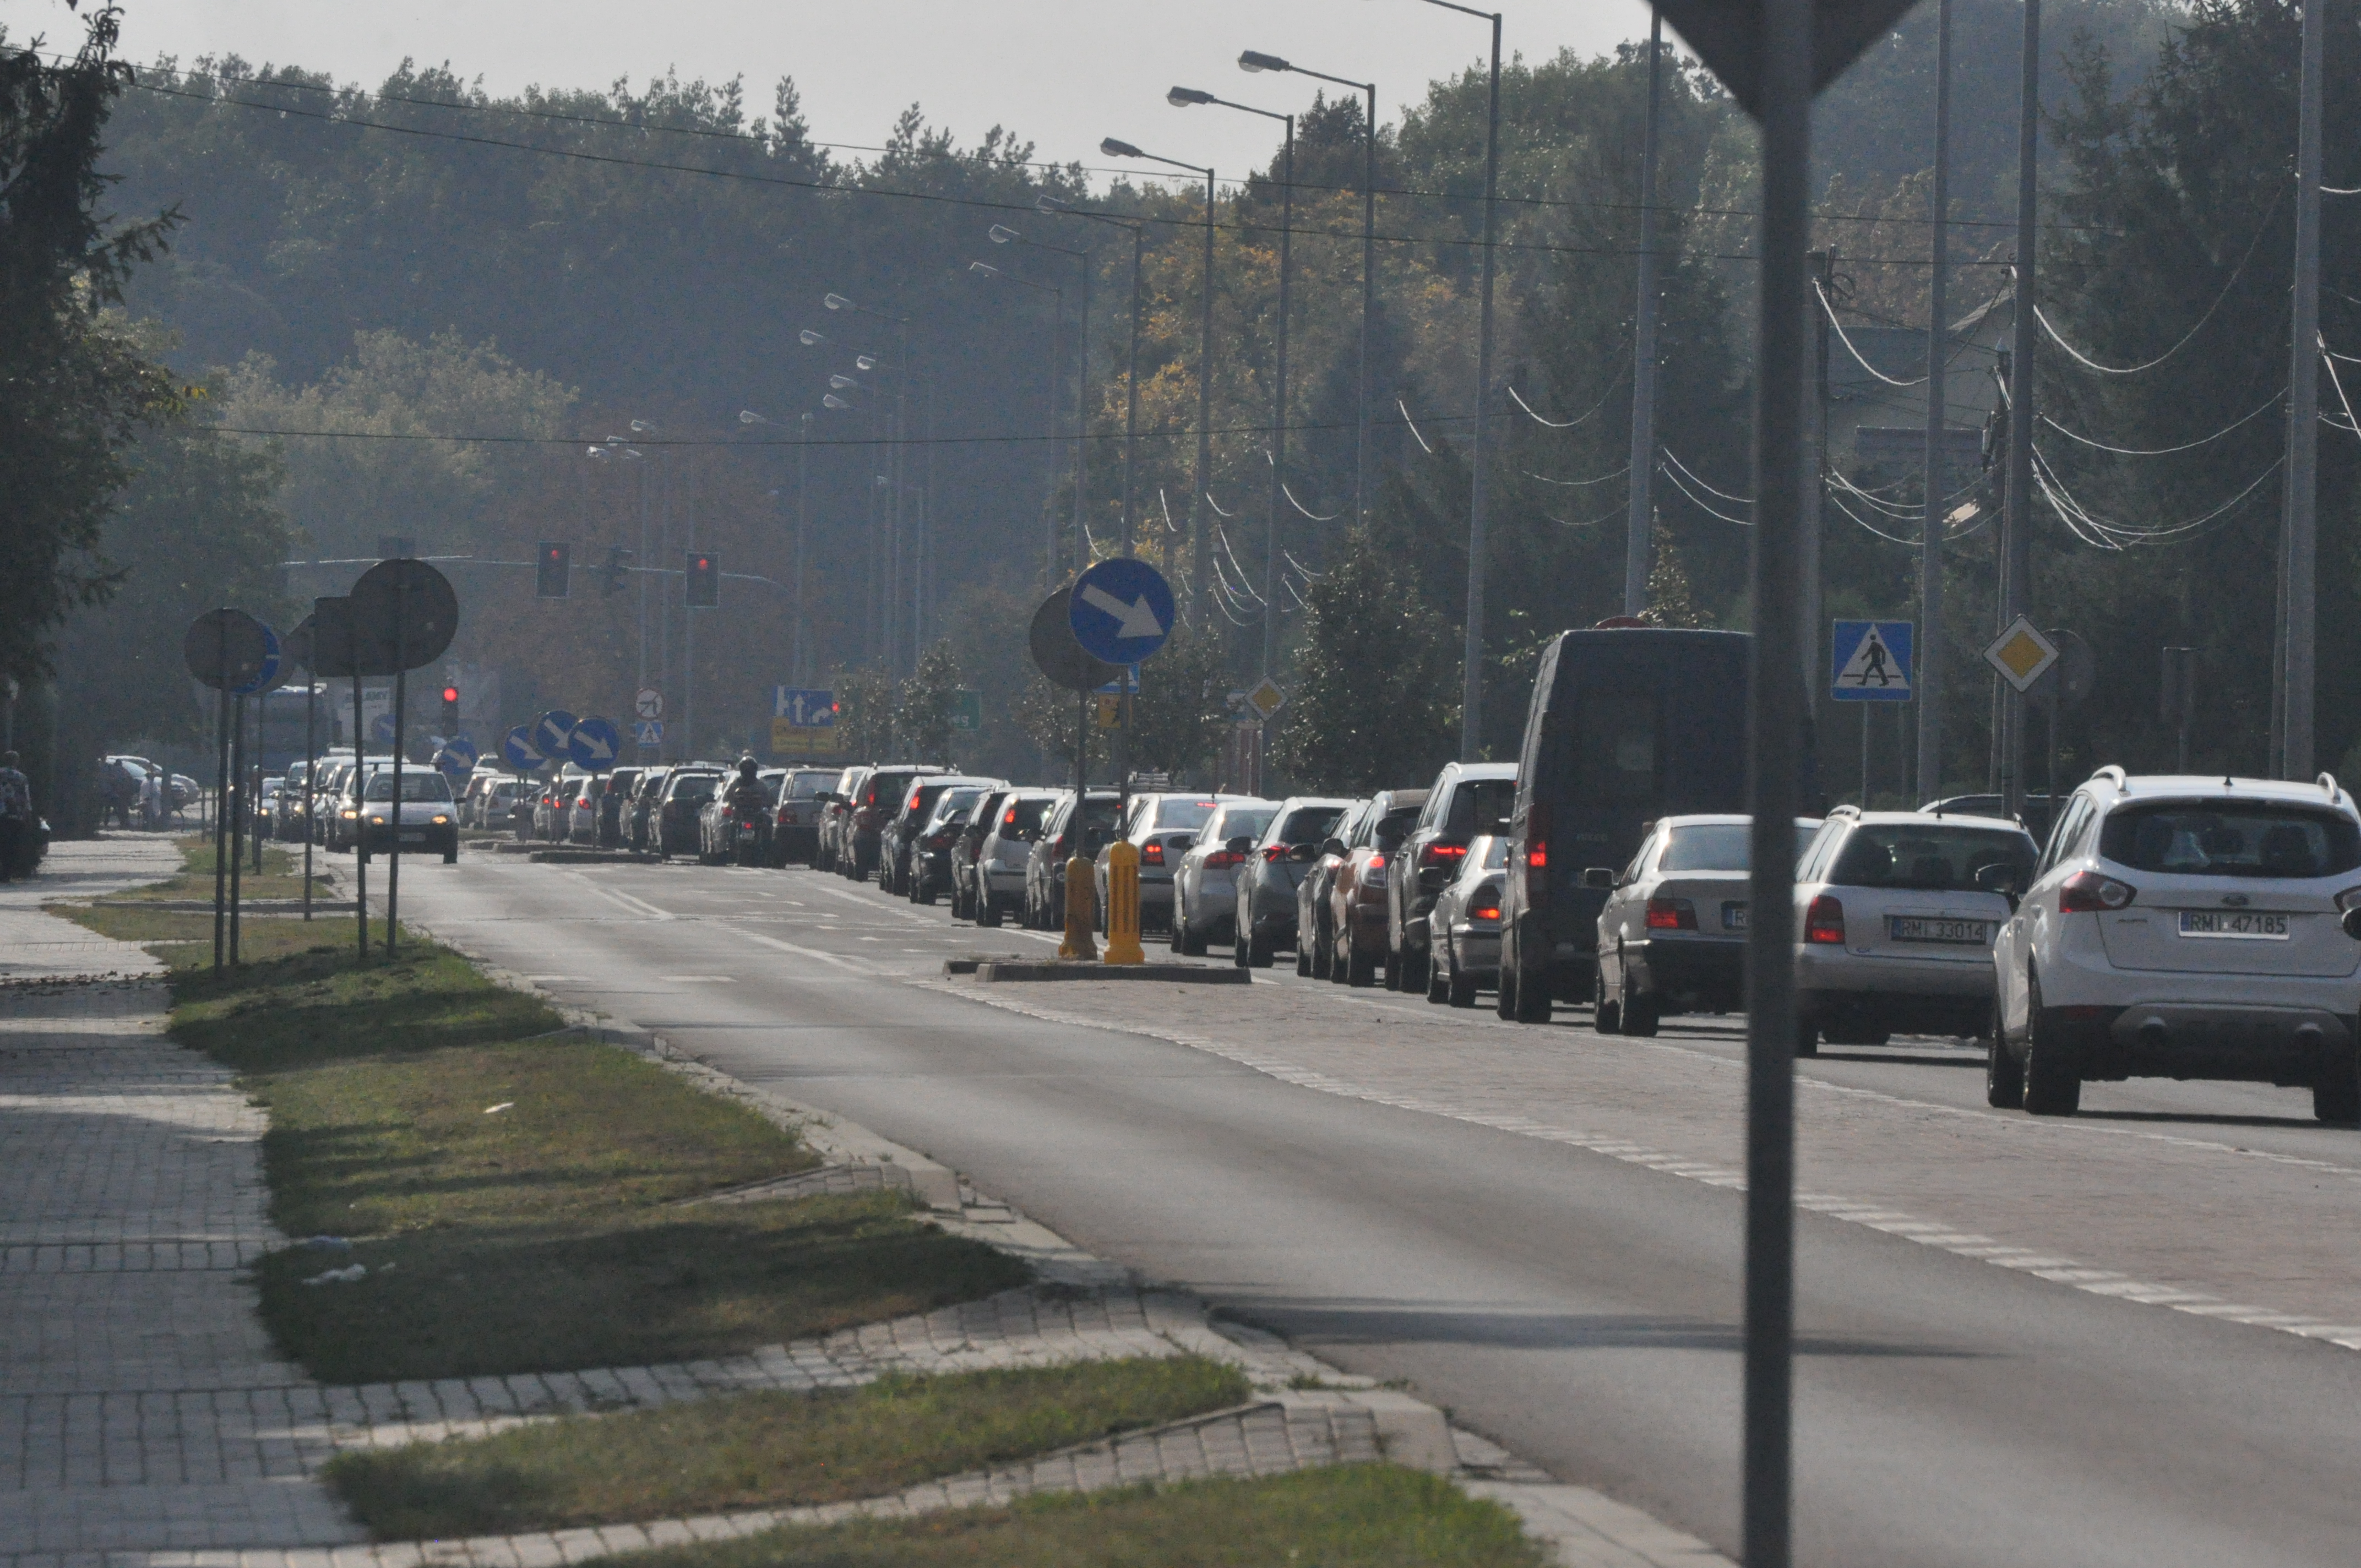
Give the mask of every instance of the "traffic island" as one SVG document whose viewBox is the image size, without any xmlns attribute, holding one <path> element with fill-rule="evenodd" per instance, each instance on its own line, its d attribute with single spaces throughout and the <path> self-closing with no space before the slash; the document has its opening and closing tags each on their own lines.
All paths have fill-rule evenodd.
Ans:
<svg viewBox="0 0 2361 1568">
<path fill-rule="evenodd" d="M 1237 967 L 1163 962 L 1123 965 L 1087 960 L 976 958 L 947 959 L 943 970 L 946 977 L 971 976 L 982 983 L 1026 981 L 1160 981 L 1189 984 L 1241 985 L 1250 983 L 1250 971 Z"/>
</svg>

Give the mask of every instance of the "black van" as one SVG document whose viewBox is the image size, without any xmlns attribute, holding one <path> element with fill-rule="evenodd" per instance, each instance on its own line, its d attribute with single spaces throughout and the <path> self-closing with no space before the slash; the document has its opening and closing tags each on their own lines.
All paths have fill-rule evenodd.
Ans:
<svg viewBox="0 0 2361 1568">
<path fill-rule="evenodd" d="M 1617 626 L 1563 632 L 1545 649 L 1537 672 L 1523 737 L 1508 855 L 1499 1015 L 1526 1022 L 1546 1022 L 1553 999 L 1587 1000 L 1595 985 L 1597 922 L 1609 889 L 1585 885 L 1587 868 L 1620 868 L 1638 851 L 1647 823 L 1669 814 L 1744 812 L 1747 804 L 1746 740 L 1750 636 L 1730 631 Z"/>
</svg>

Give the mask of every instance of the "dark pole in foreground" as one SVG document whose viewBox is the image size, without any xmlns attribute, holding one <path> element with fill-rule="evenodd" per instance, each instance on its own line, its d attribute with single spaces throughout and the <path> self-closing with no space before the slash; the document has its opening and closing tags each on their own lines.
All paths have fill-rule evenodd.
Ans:
<svg viewBox="0 0 2361 1568">
<path fill-rule="evenodd" d="M 228 793 L 230 698 L 227 689 L 227 627 L 225 621 L 218 623 L 220 636 L 216 685 L 217 773 L 214 817 L 214 845 L 215 863 L 214 952 L 213 971 L 218 978 L 225 961 L 226 926 L 225 805 Z"/>
<path fill-rule="evenodd" d="M 2025 0 L 2022 44 L 2015 313 L 2009 393 L 2011 414 L 2002 602 L 1997 619 L 2002 628 L 2030 609 L 2028 574 L 2034 481 L 2032 446 L 2035 390 L 2035 356 L 2037 342 L 2036 270 L 2037 169 L 2039 102 L 2040 0 Z M 2003 708 L 2001 781 L 2004 814 L 2021 814 L 2025 800 L 2026 702 L 2011 686 L 2000 691 Z"/>
<path fill-rule="evenodd" d="M 1499 142 L 1501 16 L 1490 13 L 1491 36 L 1479 319 L 1478 359 L 1471 457 L 1471 483 L 1460 756 L 1464 762 L 1477 759 L 1482 744 L 1488 512 L 1488 413 L 1492 390 L 1492 349 L 1496 260 L 1496 204 Z"/>
<path fill-rule="evenodd" d="M 234 968 L 239 963 L 239 905 L 244 853 L 244 838 L 249 801 L 247 781 L 247 739 L 245 729 L 246 698 L 241 695 L 235 699 L 232 714 L 233 750 L 232 787 L 236 799 L 236 809 L 228 823 L 228 962 Z"/>
<path fill-rule="evenodd" d="M 306 668 L 305 781 L 305 803 L 302 822 L 304 835 L 302 903 L 302 917 L 307 923 L 312 919 L 313 828 L 316 806 L 316 780 L 318 759 L 315 736 L 318 683 L 314 672 Z"/>
<path fill-rule="evenodd" d="M 1657 359 L 1657 283 L 1654 205 L 1661 105 L 1662 16 L 1652 9 L 1647 104 L 1642 159 L 1641 229 L 1635 324 L 1623 615 L 1639 616 L 1646 608 L 1653 528 L 1653 481 L 1655 444 L 1654 424 Z"/>
<path fill-rule="evenodd" d="M 365 801 L 360 798 L 366 785 L 366 725 L 357 631 L 349 638 L 353 686 L 355 768 L 352 787 L 356 820 L 354 847 L 359 961 L 365 963 L 368 949 L 368 917 L 367 910 L 367 861 L 360 835 L 365 825 Z M 340 812 L 343 794 L 330 807 Z"/>
<path fill-rule="evenodd" d="M 2323 161 L 2323 81 L 2326 0 L 2307 0 L 2302 7 L 2288 435 L 2282 529 L 2286 633 L 2282 695 L 2284 750 L 2280 776 L 2299 780 L 2314 775 L 2316 634 L 2316 526 L 2321 261 L 2320 201 Z"/>
<path fill-rule="evenodd" d="M 1920 572 L 1920 620 L 1916 654 L 1917 724 L 1916 795 L 1920 804 L 1938 798 L 1942 792 L 1942 642 L 1943 587 L 1941 562 L 1948 391 L 1948 209 L 1951 28 L 1951 0 L 1938 0 L 1935 150 L 1933 181 L 1929 323 L 1927 341 L 1927 408 Z"/>
<path fill-rule="evenodd" d="M 1757 501 L 1752 559 L 1753 639 L 1749 715 L 1751 882 L 1747 962 L 1748 1100 L 1743 1428 L 1742 1559 L 1749 1568 L 1789 1568 L 1791 1562 L 1794 1127 L 1794 1060 L 1796 1029 L 1792 952 L 1794 821 L 1800 805 L 1799 738 L 1806 722 L 1797 669 L 1801 654 L 1799 541 L 1804 508 L 1804 389 L 1814 14 L 1812 0 L 1762 0 L 1759 43 L 1763 194 L 1754 480 Z"/>
</svg>

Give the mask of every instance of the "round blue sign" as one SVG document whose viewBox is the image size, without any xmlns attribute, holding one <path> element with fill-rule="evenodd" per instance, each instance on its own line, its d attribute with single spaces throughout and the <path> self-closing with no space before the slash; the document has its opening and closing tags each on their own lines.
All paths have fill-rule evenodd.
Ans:
<svg viewBox="0 0 2361 1568">
<path fill-rule="evenodd" d="M 250 695 L 269 689 L 273 685 L 283 659 L 283 644 L 273 630 L 266 624 L 258 621 L 265 650 L 264 657 L 254 677 L 247 683 L 230 688 L 233 695 Z"/>
<path fill-rule="evenodd" d="M 567 756 L 571 734 L 577 722 L 576 716 L 565 710 L 552 709 L 540 714 L 530 729 L 529 737 L 535 750 L 545 759 L 559 759 Z"/>
<path fill-rule="evenodd" d="M 588 717 L 575 722 L 569 734 L 568 755 L 577 765 L 594 773 L 608 771 L 614 767 L 622 745 L 620 733 L 613 723 L 604 718 Z"/>
<path fill-rule="evenodd" d="M 546 764 L 546 760 L 532 742 L 532 727 L 521 725 L 511 729 L 504 738 L 501 750 L 504 760 L 511 768 L 520 772 L 537 772 Z"/>
<path fill-rule="evenodd" d="M 1115 558 L 1096 563 L 1077 579 L 1070 598 L 1069 623 L 1076 642 L 1089 654 L 1109 664 L 1129 664 L 1156 653 L 1166 641 L 1175 622 L 1175 601 L 1170 584 L 1153 566 L 1134 558 Z"/>
<path fill-rule="evenodd" d="M 444 753 L 456 760 L 462 771 L 472 769 L 480 759 L 480 753 L 470 738 L 463 735 L 451 738 L 443 747 Z"/>
</svg>

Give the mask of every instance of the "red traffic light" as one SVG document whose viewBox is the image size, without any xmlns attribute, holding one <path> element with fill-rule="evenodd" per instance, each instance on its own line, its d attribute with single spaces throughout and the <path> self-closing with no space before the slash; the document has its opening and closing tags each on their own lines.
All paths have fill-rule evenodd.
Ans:
<svg viewBox="0 0 2361 1568">
<path fill-rule="evenodd" d="M 459 699 L 458 689 L 455 686 L 445 686 L 442 693 L 442 700 L 446 704 L 456 704 Z"/>
</svg>

